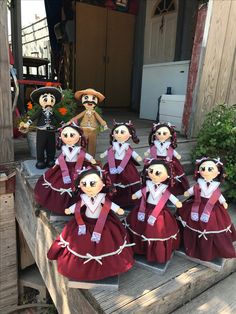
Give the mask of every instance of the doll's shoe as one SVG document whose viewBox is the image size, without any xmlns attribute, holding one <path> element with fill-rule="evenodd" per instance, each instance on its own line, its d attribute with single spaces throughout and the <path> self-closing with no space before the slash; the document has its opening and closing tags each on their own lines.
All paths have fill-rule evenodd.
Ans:
<svg viewBox="0 0 236 314">
<path fill-rule="evenodd" d="M 55 165 L 55 161 L 53 160 L 51 161 L 47 161 L 46 166 L 50 168 L 54 166 Z"/>
<path fill-rule="evenodd" d="M 37 161 L 36 165 L 34 166 L 38 169 L 45 169 L 46 167 L 46 163 L 45 162 Z"/>
</svg>

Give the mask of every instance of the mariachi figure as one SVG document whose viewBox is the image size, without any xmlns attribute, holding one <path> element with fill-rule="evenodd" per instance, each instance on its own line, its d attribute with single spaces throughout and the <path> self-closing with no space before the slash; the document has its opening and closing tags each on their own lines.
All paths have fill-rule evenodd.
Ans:
<svg viewBox="0 0 236 314">
<path fill-rule="evenodd" d="M 107 129 L 107 124 L 95 110 L 96 105 L 104 100 L 106 98 L 102 94 L 98 92 L 93 89 L 89 88 L 89 89 L 77 91 L 75 94 L 75 100 L 81 100 L 85 110 L 81 113 L 74 117 L 71 121 L 77 122 L 78 120 L 82 118 L 80 125 L 83 130 L 88 143 L 88 153 L 95 157 L 96 149 L 96 141 L 97 137 L 98 129 L 100 125 L 104 127 L 104 130 Z"/>
<path fill-rule="evenodd" d="M 178 225 L 175 218 L 171 213 L 166 204 L 168 200 L 174 204 L 178 208 L 182 207 L 182 203 L 173 195 L 170 192 L 169 188 L 171 177 L 170 169 L 165 161 L 161 160 L 150 159 L 146 164 L 142 172 L 142 179 L 143 187 L 132 196 L 133 199 L 142 199 L 138 206 L 131 211 L 128 216 L 126 222 L 132 241 L 136 244 L 133 248 L 135 253 L 145 255 L 148 262 L 155 262 L 163 264 L 169 261 L 175 249 L 178 249 L 180 240 Z"/>
<path fill-rule="evenodd" d="M 172 175 L 174 178 L 174 186 L 170 187 L 170 191 L 175 195 L 181 195 L 189 188 L 189 184 L 188 180 L 180 163 L 181 156 L 177 152 L 175 149 L 177 146 L 177 142 L 176 133 L 173 126 L 169 123 L 157 123 L 159 124 L 154 123 L 151 131 L 149 135 L 149 142 L 150 148 L 143 154 L 147 157 L 149 154 L 151 158 L 163 159 L 166 160 L 169 164 L 171 171 Z"/>
<path fill-rule="evenodd" d="M 57 260 L 58 264 L 58 271 L 63 275 L 73 280 L 80 281 L 93 281 L 102 279 L 120 274 L 129 270 L 134 265 L 132 246 L 129 242 L 125 229 L 116 214 L 122 214 L 125 212 L 120 207 L 109 200 L 106 195 L 111 187 L 110 178 L 98 166 L 97 169 L 92 169 L 82 170 L 76 182 L 81 193 L 79 201 L 65 210 L 66 215 L 74 213 L 74 217 L 70 221 L 64 228 L 61 234 L 53 243 L 48 253 L 48 258 L 52 260 Z"/>
<path fill-rule="evenodd" d="M 136 145 L 139 141 L 133 124 L 129 121 L 128 123 L 120 123 L 114 122 L 114 126 L 111 132 L 110 137 L 110 144 L 112 145 L 110 148 L 100 155 L 101 159 L 107 156 L 107 163 L 104 167 L 105 170 L 109 172 L 112 182 L 115 187 L 117 191 L 113 197 L 114 202 L 125 208 L 134 206 L 134 201 L 132 201 L 132 194 L 139 190 L 141 186 L 139 174 L 136 167 L 142 159 L 130 146 L 129 142 L 127 141 L 131 138 Z"/>
<path fill-rule="evenodd" d="M 32 102 L 40 105 L 40 107 L 30 119 L 26 123 L 20 122 L 19 130 L 25 133 L 34 120 L 37 120 L 37 132 L 36 143 L 37 159 L 36 168 L 41 169 L 54 166 L 55 160 L 54 161 L 55 156 L 56 148 L 55 132 L 57 124 L 61 122 L 60 117 L 59 119 L 53 110 L 53 106 L 61 101 L 62 95 L 58 89 L 54 87 L 42 87 L 33 91 L 30 96 Z M 46 153 L 46 161 L 45 158 L 45 151 Z"/>
<path fill-rule="evenodd" d="M 86 144 L 86 139 L 84 138 L 82 129 L 74 123 L 63 126 L 60 130 L 60 136 L 58 140 L 57 147 L 58 149 L 62 149 L 62 152 L 56 161 L 54 167 L 47 170 L 38 180 L 34 190 L 36 201 L 42 206 L 58 214 L 64 215 L 64 210 L 74 202 L 74 198 L 72 198 L 73 193 L 74 181 L 77 177 L 80 170 L 84 167 L 88 166 L 90 163 L 95 164 L 96 162 L 91 155 L 87 154 L 85 150 Z"/>
<path fill-rule="evenodd" d="M 219 159 L 204 158 L 196 161 L 195 178 L 198 182 L 186 192 L 184 196 L 193 196 L 192 198 L 184 202 L 182 208 L 178 210 L 177 215 L 183 226 L 183 239 L 185 252 L 188 256 L 205 261 L 211 261 L 217 258 L 236 258 L 236 252 L 232 243 L 236 240 L 236 232 L 229 215 L 227 211 L 228 205 L 220 190 L 219 186 L 224 174 L 223 169 L 223 165 Z"/>
</svg>

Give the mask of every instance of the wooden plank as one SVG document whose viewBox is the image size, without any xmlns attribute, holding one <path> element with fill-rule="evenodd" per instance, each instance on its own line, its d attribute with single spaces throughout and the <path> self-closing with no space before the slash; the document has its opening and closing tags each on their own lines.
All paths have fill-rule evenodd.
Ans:
<svg viewBox="0 0 236 314">
<path fill-rule="evenodd" d="M 12 113 L 11 108 L 12 104 L 11 99 L 9 63 L 9 52 L 7 22 L 7 0 L 2 0 L 4 1 L 0 1 L 0 61 L 0 116 L 0 139 L 1 147 L 5 149 L 0 149 L 0 162 L 8 162 L 14 160 L 14 154 L 12 134 Z"/>
<path fill-rule="evenodd" d="M 35 262 L 35 261 L 30 250 L 26 241 L 20 228 L 19 226 L 18 231 L 18 237 L 19 255 L 19 266 L 21 270 L 22 270 L 34 264 Z"/>
<path fill-rule="evenodd" d="M 234 63 L 232 69 L 232 74 L 231 81 L 230 83 L 228 96 L 227 103 L 231 105 L 235 104 L 236 96 L 236 87 L 235 89 L 236 83 L 236 49 L 235 47 L 234 59 Z"/>
<path fill-rule="evenodd" d="M 228 277 L 220 282 L 209 289 L 205 291 L 196 298 L 179 309 L 173 312 L 172 314 L 184 314 L 188 313 L 201 314 L 216 314 L 214 313 L 221 314 L 225 314 L 236 313 L 236 295 L 235 291 L 236 273 L 233 273 Z"/>
<path fill-rule="evenodd" d="M 89 289 L 105 289 L 110 291 L 117 290 L 118 290 L 119 286 L 119 277 L 117 276 L 113 276 L 115 277 L 110 277 L 105 279 L 92 282 L 84 281 L 77 281 L 69 280 L 68 285 L 69 288 Z"/>
<path fill-rule="evenodd" d="M 149 262 L 147 261 L 145 256 L 143 255 L 135 255 L 135 263 L 141 267 L 151 270 L 154 272 L 156 272 L 162 275 L 165 273 L 168 267 L 171 260 L 170 258 L 170 260 L 165 263 L 159 264 L 161 263 L 153 262 Z M 171 259 L 173 256 L 173 253 L 172 255 Z"/>
<path fill-rule="evenodd" d="M 215 104 L 215 97 L 219 74 L 221 61 L 224 56 L 223 55 L 224 46 L 229 16 L 230 14 L 231 0 L 227 1 L 213 1 L 212 14 L 210 26 L 205 55 L 200 82 L 197 99 L 197 106 L 194 118 L 194 122 L 193 135 L 196 136 L 204 119 L 205 114 L 210 111 Z"/>
</svg>

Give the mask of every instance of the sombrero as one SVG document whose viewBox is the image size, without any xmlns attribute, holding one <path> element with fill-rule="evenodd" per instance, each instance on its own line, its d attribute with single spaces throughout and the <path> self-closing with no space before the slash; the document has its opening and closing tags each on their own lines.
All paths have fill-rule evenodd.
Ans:
<svg viewBox="0 0 236 314">
<path fill-rule="evenodd" d="M 60 102 L 62 97 L 62 93 L 61 92 L 58 88 L 54 87 L 50 87 L 48 86 L 46 87 L 41 87 L 37 89 L 36 89 L 31 93 L 30 97 L 33 103 L 38 103 L 39 101 L 39 97 L 44 94 L 47 93 L 49 93 L 55 96 L 56 100 L 56 103 Z"/>
<path fill-rule="evenodd" d="M 88 88 L 88 89 L 77 91 L 74 96 L 76 100 L 80 100 L 83 95 L 93 95 L 97 97 L 100 103 L 101 102 L 105 99 L 105 96 L 99 92 L 98 92 L 95 90 L 91 88 Z"/>
</svg>

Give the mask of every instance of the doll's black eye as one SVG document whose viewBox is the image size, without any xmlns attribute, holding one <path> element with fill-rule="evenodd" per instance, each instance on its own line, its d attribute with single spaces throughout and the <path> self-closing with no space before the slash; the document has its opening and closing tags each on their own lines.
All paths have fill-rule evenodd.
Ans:
<svg viewBox="0 0 236 314">
<path fill-rule="evenodd" d="M 87 100 L 88 98 L 88 96 L 83 97 Z"/>
<path fill-rule="evenodd" d="M 91 187 L 94 187 L 96 185 L 96 181 L 91 181 L 90 184 Z"/>
<path fill-rule="evenodd" d="M 149 173 L 153 174 L 151 173 L 153 173 L 153 169 L 149 169 Z"/>
<path fill-rule="evenodd" d="M 62 135 L 66 138 L 68 137 L 67 133 L 66 132 L 65 134 Z"/>
<path fill-rule="evenodd" d="M 167 132 L 163 132 L 163 135 L 167 135 Z"/>
<path fill-rule="evenodd" d="M 70 137 L 72 138 L 76 135 L 74 133 L 70 133 Z"/>
<path fill-rule="evenodd" d="M 214 168 L 212 167 L 208 167 L 208 171 L 211 172 L 212 172 Z"/>
<path fill-rule="evenodd" d="M 162 173 L 160 171 L 156 171 L 155 175 L 156 173 L 156 176 L 158 176 Z"/>
<path fill-rule="evenodd" d="M 126 132 L 122 130 L 121 129 L 121 134 L 124 134 Z"/>
<path fill-rule="evenodd" d="M 158 132 L 158 135 L 161 135 L 161 132 Z"/>
<path fill-rule="evenodd" d="M 86 187 L 86 182 L 81 182 L 83 187 Z"/>
<path fill-rule="evenodd" d="M 200 170 L 204 172 L 205 171 L 205 167 L 201 167 Z"/>
<path fill-rule="evenodd" d="M 44 98 L 44 102 L 47 102 L 47 98 Z"/>
<path fill-rule="evenodd" d="M 97 98 L 94 96 L 91 98 L 94 100 Z"/>
<path fill-rule="evenodd" d="M 119 131 L 117 130 L 115 130 L 115 134 L 119 134 Z"/>
</svg>

